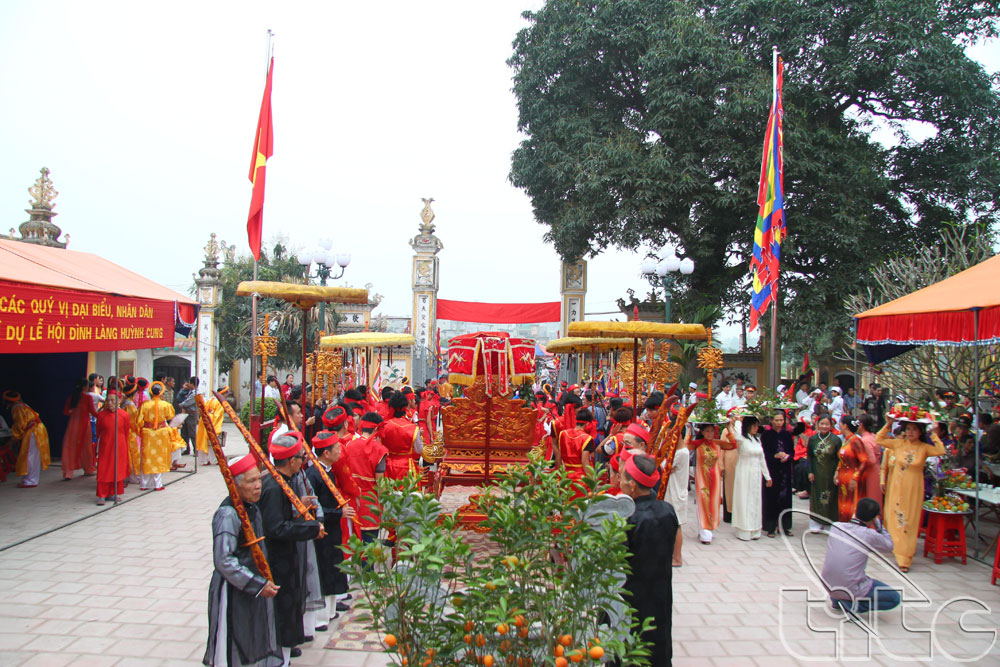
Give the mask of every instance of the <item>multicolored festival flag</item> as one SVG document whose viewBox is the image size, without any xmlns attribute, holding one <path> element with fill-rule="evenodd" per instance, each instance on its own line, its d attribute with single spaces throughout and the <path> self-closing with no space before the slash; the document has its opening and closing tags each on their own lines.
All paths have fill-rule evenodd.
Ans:
<svg viewBox="0 0 1000 667">
<path fill-rule="evenodd" d="M 266 161 L 273 153 L 273 133 L 271 111 L 271 97 L 273 66 L 273 56 L 269 64 L 263 98 L 258 121 L 251 164 L 248 177 L 253 185 L 252 197 L 247 225 L 248 239 L 251 252 L 255 260 L 259 260 L 260 256 L 262 229 L 262 217 L 264 200 Z"/>
<path fill-rule="evenodd" d="M 775 78 L 775 92 L 764 142 L 762 165 L 757 202 L 759 208 L 754 236 L 753 255 L 751 259 L 752 285 L 752 298 L 750 316 L 750 330 L 757 328 L 759 319 L 777 297 L 781 244 L 786 235 L 786 227 L 784 213 L 782 146 L 783 142 L 782 127 L 783 109 L 781 100 L 783 61 L 778 57 Z"/>
</svg>

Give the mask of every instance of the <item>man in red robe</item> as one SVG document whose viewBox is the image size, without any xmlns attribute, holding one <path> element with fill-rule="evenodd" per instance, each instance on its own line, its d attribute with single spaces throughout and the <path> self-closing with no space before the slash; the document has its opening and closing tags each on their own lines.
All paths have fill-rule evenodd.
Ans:
<svg viewBox="0 0 1000 667">
<path fill-rule="evenodd" d="M 416 470 L 416 464 L 423 450 L 423 444 L 418 426 L 406 418 L 408 402 L 407 396 L 400 392 L 395 392 L 390 399 L 390 404 L 394 412 L 394 416 L 382 425 L 380 438 L 387 451 L 385 475 L 391 479 L 402 479 L 412 470 Z"/>
<path fill-rule="evenodd" d="M 593 452 L 596 446 L 594 439 L 579 426 L 574 426 L 570 428 L 565 428 L 558 434 L 558 449 L 556 453 L 556 466 L 561 466 L 565 468 L 567 477 L 574 480 L 580 480 L 584 475 L 584 469 L 591 467 Z M 580 410 L 576 416 L 581 424 L 592 419 L 592 415 L 586 410 Z"/>
<path fill-rule="evenodd" d="M 382 400 L 376 405 L 375 411 L 384 422 L 393 417 L 393 411 L 389 404 L 389 399 L 395 390 L 391 387 L 386 387 L 382 388 L 381 397 Z"/>
<path fill-rule="evenodd" d="M 98 414 L 96 421 L 98 442 L 97 479 L 97 505 L 104 505 L 107 500 L 114 501 L 124 490 L 124 480 L 129 476 L 129 453 L 128 438 L 131 422 L 128 413 L 118 407 L 118 395 L 116 389 L 109 389 L 103 408 Z"/>
<path fill-rule="evenodd" d="M 433 435 L 437 430 L 437 416 L 440 409 L 440 398 L 436 391 L 428 389 L 422 393 L 417 412 L 423 442 L 428 443 L 433 443 Z"/>
<path fill-rule="evenodd" d="M 359 491 L 359 502 L 357 508 L 357 522 L 363 542 L 371 542 L 376 540 L 380 527 L 380 512 L 377 500 L 376 481 L 384 476 L 388 451 L 376 434 L 382 422 L 381 418 L 377 413 L 369 412 L 364 415 L 359 425 L 360 435 L 350 442 L 344 449 L 344 457 Z"/>
</svg>

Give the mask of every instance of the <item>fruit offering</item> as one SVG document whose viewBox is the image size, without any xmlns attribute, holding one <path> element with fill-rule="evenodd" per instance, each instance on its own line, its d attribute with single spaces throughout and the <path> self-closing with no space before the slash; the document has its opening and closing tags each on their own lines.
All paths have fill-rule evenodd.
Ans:
<svg viewBox="0 0 1000 667">
<path fill-rule="evenodd" d="M 941 481 L 944 487 L 949 488 L 972 489 L 976 488 L 976 484 L 966 472 L 964 468 L 948 470 Z"/>
<path fill-rule="evenodd" d="M 964 499 L 954 496 L 936 496 L 924 502 L 923 505 L 925 509 L 938 512 L 950 512 L 959 513 L 969 511 L 969 503 Z"/>
<path fill-rule="evenodd" d="M 902 403 L 896 403 L 891 409 L 889 415 L 895 419 L 909 421 L 918 421 L 926 423 L 940 420 L 940 414 L 932 410 L 925 409 L 917 405 Z"/>
</svg>

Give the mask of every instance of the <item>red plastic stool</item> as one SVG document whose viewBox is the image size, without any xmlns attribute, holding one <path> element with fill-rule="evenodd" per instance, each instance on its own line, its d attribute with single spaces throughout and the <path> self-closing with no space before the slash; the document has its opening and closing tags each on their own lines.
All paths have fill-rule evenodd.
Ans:
<svg viewBox="0 0 1000 667">
<path fill-rule="evenodd" d="M 1000 579 L 1000 539 L 998 541 L 995 558 L 992 572 L 992 576 L 991 585 L 995 585 L 999 577 Z"/>
<path fill-rule="evenodd" d="M 966 544 L 964 520 L 964 514 L 956 513 L 947 513 L 928 511 L 929 517 L 924 546 L 924 557 L 928 556 L 929 552 L 933 554 L 936 563 L 942 563 L 944 557 L 961 557 L 962 563 L 966 564 Z"/>
</svg>

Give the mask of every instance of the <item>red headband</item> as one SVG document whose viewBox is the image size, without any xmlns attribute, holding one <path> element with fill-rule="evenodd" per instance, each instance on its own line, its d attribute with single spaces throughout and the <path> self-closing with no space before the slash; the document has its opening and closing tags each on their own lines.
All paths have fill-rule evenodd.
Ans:
<svg viewBox="0 0 1000 667">
<path fill-rule="evenodd" d="M 329 428 L 338 428 L 348 419 L 348 412 L 338 405 L 326 411 L 322 416 L 323 425 Z"/>
<path fill-rule="evenodd" d="M 641 485 L 647 488 L 653 488 L 656 484 L 659 478 L 655 471 L 651 474 L 643 473 L 637 466 L 635 462 L 635 457 L 630 457 L 625 465 L 625 472 L 634 480 Z"/>
<path fill-rule="evenodd" d="M 288 459 L 298 454 L 303 448 L 303 438 L 302 434 L 296 431 L 285 431 L 276 437 L 283 437 L 287 436 L 297 439 L 293 445 L 286 447 L 277 444 L 272 441 L 269 447 L 269 452 L 276 461 Z"/>
<path fill-rule="evenodd" d="M 377 430 L 379 425 L 374 422 L 363 419 L 359 421 L 358 428 L 361 430 Z"/>
<path fill-rule="evenodd" d="M 341 441 L 340 440 L 336 433 L 329 431 L 321 431 L 313 437 L 312 442 L 314 448 L 323 449 L 331 447 Z"/>
<path fill-rule="evenodd" d="M 647 444 L 649 443 L 650 435 L 649 431 L 637 423 L 633 422 L 626 430 L 626 434 L 632 434 Z"/>
<path fill-rule="evenodd" d="M 229 470 L 234 477 L 257 467 L 257 461 L 255 456 L 253 453 L 249 453 L 240 458 L 229 463 Z"/>
</svg>

